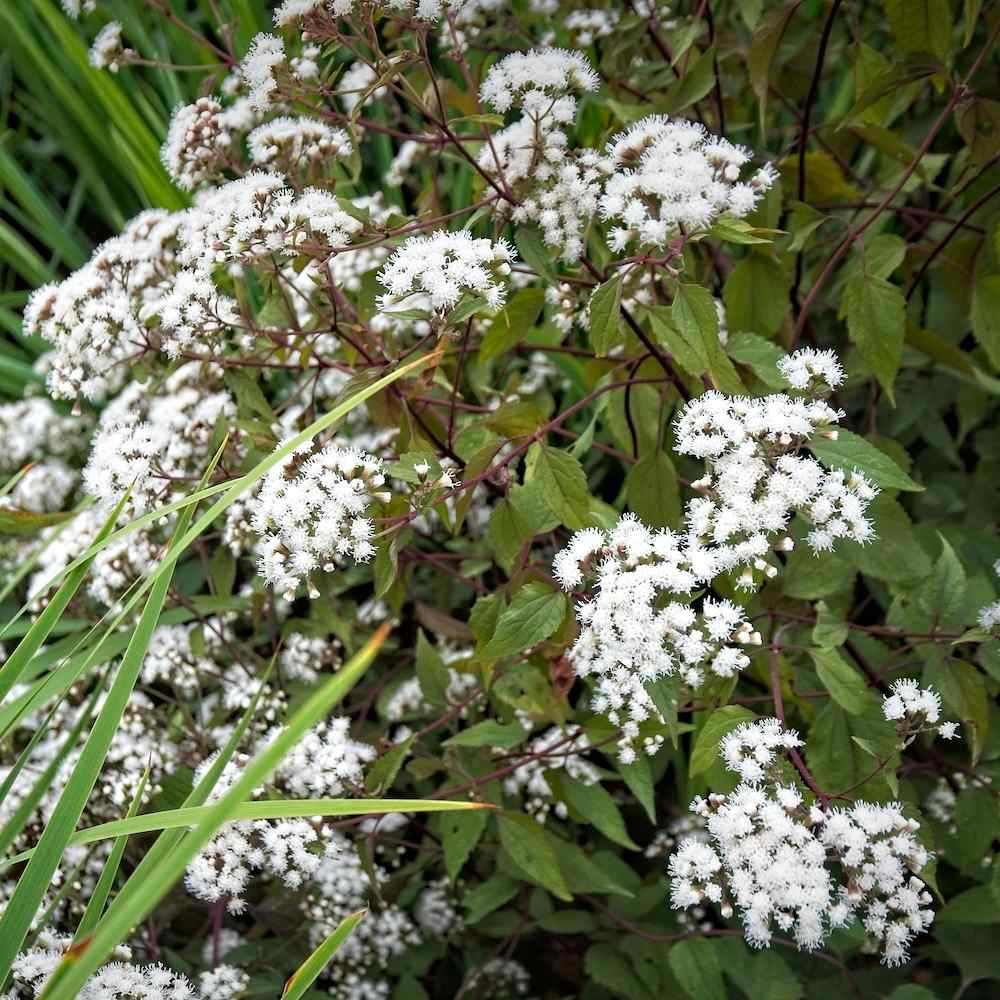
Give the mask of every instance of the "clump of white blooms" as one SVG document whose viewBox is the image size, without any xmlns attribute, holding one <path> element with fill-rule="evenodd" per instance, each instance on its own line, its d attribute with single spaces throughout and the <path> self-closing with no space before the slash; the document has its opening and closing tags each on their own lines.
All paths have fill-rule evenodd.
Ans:
<svg viewBox="0 0 1000 1000">
<path fill-rule="evenodd" d="M 199 988 L 202 1000 L 235 1000 L 244 996 L 250 981 L 249 975 L 242 970 L 232 965 L 220 964 L 216 968 L 201 973 L 199 977 Z"/>
<path fill-rule="evenodd" d="M 582 46 L 590 45 L 595 39 L 607 37 L 613 33 L 620 19 L 621 15 L 619 11 L 612 8 L 607 10 L 591 9 L 574 10 L 566 16 L 563 22 L 563 26 L 573 37 L 575 44 Z"/>
<path fill-rule="evenodd" d="M 778 176 L 770 165 L 760 168 L 750 181 L 740 181 L 741 168 L 750 160 L 750 151 L 711 134 L 699 123 L 656 115 L 644 118 L 610 140 L 606 150 L 615 170 L 606 182 L 600 204 L 602 218 L 618 223 L 609 233 L 610 247 L 619 252 L 635 240 L 640 245 L 664 248 L 682 227 L 685 231 L 708 229 L 723 212 L 739 219 L 750 213 Z"/>
<path fill-rule="evenodd" d="M 329 444 L 309 454 L 291 454 L 269 471 L 251 504 L 251 524 L 259 539 L 259 570 L 270 585 L 291 600 L 301 583 L 306 581 L 311 598 L 319 596 L 310 576 L 318 571 L 331 572 L 347 557 L 363 563 L 374 557 L 374 523 L 367 515 L 373 499 L 389 499 L 382 489 L 385 481 L 380 460 L 363 452 Z"/>
<path fill-rule="evenodd" d="M 492 66 L 481 88 L 481 99 L 501 113 L 517 105 L 522 111 L 522 118 L 493 136 L 479 154 L 478 165 L 515 190 L 519 203 L 509 211 L 514 222 L 537 222 L 547 245 L 559 249 L 564 260 L 577 261 L 584 249 L 583 232 L 597 209 L 601 179 L 606 171 L 602 160 L 594 150 L 571 151 L 566 128 L 574 122 L 578 106 L 572 92 L 596 90 L 600 80 L 581 53 L 558 49 L 540 49 L 525 53 L 512 53 Z M 506 212 L 506 202 L 499 207 Z"/>
<path fill-rule="evenodd" d="M 724 736 L 719 745 L 719 753 L 727 769 L 738 775 L 744 782 L 755 783 L 763 781 L 774 766 L 776 761 L 788 750 L 800 747 L 802 742 L 795 731 L 785 729 L 777 719 L 769 718 L 742 724 Z"/>
<path fill-rule="evenodd" d="M 259 166 L 276 167 L 286 174 L 293 175 L 319 164 L 349 155 L 352 148 L 350 137 L 343 130 L 333 128 L 320 121 L 305 117 L 296 118 L 284 116 L 270 120 L 254 129 L 247 137 L 248 147 L 252 161 Z"/>
<path fill-rule="evenodd" d="M 383 85 L 371 90 L 377 79 L 374 67 L 357 59 L 341 77 L 338 83 L 337 91 L 347 111 L 351 112 L 360 104 L 364 104 L 373 99 L 377 99 L 385 95 L 386 89 Z"/>
<path fill-rule="evenodd" d="M 531 979 L 528 970 L 520 963 L 512 959 L 501 957 L 495 957 L 490 959 L 471 973 L 467 981 L 466 988 L 477 996 L 502 1000 L 512 1000 L 519 997 L 527 997 L 531 988 Z"/>
<path fill-rule="evenodd" d="M 215 97 L 202 97 L 193 103 L 177 107 L 172 116 L 165 141 L 161 149 L 161 158 L 167 171 L 177 184 L 186 190 L 193 190 L 205 183 L 214 182 L 225 167 L 236 168 L 237 162 L 235 146 L 238 135 L 257 118 L 244 98 L 225 108 Z"/>
<path fill-rule="evenodd" d="M 389 257 L 378 274 L 378 280 L 388 291 L 379 298 L 379 309 L 390 311 L 411 297 L 426 297 L 432 309 L 442 312 L 453 308 L 465 292 L 482 296 L 491 308 L 499 308 L 506 298 L 506 285 L 503 280 L 510 274 L 514 252 L 506 240 L 476 239 L 464 230 L 453 232 L 441 230 L 429 235 L 418 235 L 409 238 Z"/>
<path fill-rule="evenodd" d="M 88 979 L 77 995 L 78 1000 L 198 1000 L 198 994 L 188 979 L 159 964 L 141 966 L 128 964 L 130 953 L 128 948 L 117 948 L 115 957 L 127 961 L 114 961 L 102 967 Z M 20 953 L 14 960 L 12 967 L 13 990 L 3 994 L 2 1000 L 34 1000 L 42 995 L 48 981 L 72 944 L 72 937 L 43 930 L 32 947 Z"/>
<path fill-rule="evenodd" d="M 89 62 L 95 69 L 107 69 L 113 73 L 117 73 L 120 67 L 121 60 L 125 53 L 122 41 L 122 25 L 116 21 L 110 21 L 103 26 L 98 33 L 89 51 Z"/>
<path fill-rule="evenodd" d="M 906 960 L 910 941 L 932 923 L 931 895 L 917 874 L 931 858 L 915 835 L 920 824 L 904 815 L 898 802 L 881 805 L 857 801 L 847 809 L 807 804 L 794 784 L 783 784 L 775 750 L 799 743 L 793 733 L 788 744 L 782 744 L 782 728 L 777 720 L 763 720 L 741 727 L 738 738 L 722 753 L 727 765 L 738 774 L 751 773 L 733 792 L 696 798 L 690 808 L 706 821 L 709 838 L 685 838 L 669 861 L 672 906 L 682 910 L 708 901 L 718 906 L 724 918 L 738 913 L 747 941 L 755 947 L 769 946 L 775 929 L 793 937 L 801 949 L 819 948 L 829 932 L 859 919 L 868 935 L 880 946 L 884 963 L 895 966 Z"/>
<path fill-rule="evenodd" d="M 339 642 L 316 636 L 312 636 L 297 632 L 290 635 L 284 640 L 278 662 L 278 666 L 283 676 L 289 679 L 313 682 L 319 678 L 321 671 L 335 668 L 340 665 Z"/>
<path fill-rule="evenodd" d="M 824 391 L 836 389 L 844 382 L 845 376 L 843 369 L 835 352 L 808 348 L 802 348 L 778 361 L 777 366 L 779 373 L 794 389 L 806 392 Z M 724 310 L 720 308 L 720 327 L 724 322 Z"/>
<path fill-rule="evenodd" d="M 692 485 L 702 494 L 686 503 L 682 531 L 648 529 L 632 515 L 624 515 L 612 531 L 591 528 L 578 532 L 553 560 L 553 574 L 566 590 L 574 590 L 589 580 L 588 597 L 576 609 L 581 632 L 569 655 L 579 676 L 594 678 L 593 708 L 623 729 L 621 748 L 630 760 L 642 721 L 659 718 L 645 685 L 674 674 L 694 688 L 709 674 L 727 679 L 749 665 L 749 656 L 734 645 L 761 642 L 736 604 L 707 597 L 696 611 L 690 595 L 723 573 L 741 570 L 737 583 L 752 588 L 756 572 L 766 578 L 775 576 L 778 568 L 768 559 L 774 535 L 786 532 L 793 513 L 801 513 L 815 524 L 807 539 L 815 551 L 828 550 L 839 537 L 865 542 L 874 536 L 866 511 L 877 490 L 860 474 L 824 469 L 816 460 L 795 454 L 814 434 L 828 432 L 843 414 L 820 399 L 774 394 L 760 398 L 732 397 L 711 390 L 685 404 L 674 423 L 678 451 L 706 460 L 707 474 Z M 787 551 L 792 540 L 783 534 L 776 547 Z"/>
<path fill-rule="evenodd" d="M 554 800 L 552 790 L 545 778 L 545 771 L 564 769 L 568 778 L 585 785 L 596 784 L 600 779 L 599 771 L 580 754 L 588 742 L 582 731 L 569 739 L 560 728 L 552 726 L 525 746 L 525 753 L 530 757 L 504 778 L 504 791 L 510 795 L 522 795 L 524 811 L 543 824 L 551 811 L 559 818 L 566 818 L 567 810 L 563 802 Z"/>
<path fill-rule="evenodd" d="M 984 630 L 994 632 L 1000 630 L 1000 599 L 983 607 L 979 612 L 977 619 L 979 627 Z M 1000 559 L 994 565 L 994 572 L 1000 575 Z"/>
<path fill-rule="evenodd" d="M 210 903 L 225 899 L 228 912 L 240 915 L 247 905 L 244 896 L 252 876 L 262 874 L 280 879 L 290 890 L 304 887 L 314 878 L 326 859 L 336 866 L 339 852 L 332 829 L 318 820 L 297 818 L 276 820 L 246 820 L 226 824 L 201 851 L 185 872 L 185 885 L 191 894 Z M 289 756 L 284 759 L 271 780 L 282 793 L 295 798 L 337 797 L 363 783 L 363 766 L 375 758 L 375 749 L 348 736 L 350 720 L 336 717 L 309 731 Z M 239 778 L 241 761 L 230 761 L 210 794 L 213 801 L 225 794 Z M 215 758 L 209 757 L 196 773 L 195 782 L 210 768 Z M 280 730 L 272 729 L 259 740 L 262 747 L 272 740 Z M 255 796 L 263 794 L 264 788 L 256 789 Z"/>
<path fill-rule="evenodd" d="M 251 107 L 258 111 L 267 111 L 274 102 L 278 84 L 275 73 L 285 63 L 286 57 L 283 41 L 275 36 L 267 33 L 259 33 L 254 38 L 249 51 L 240 66 L 241 75 L 246 84 Z"/>
<path fill-rule="evenodd" d="M 897 731 L 904 745 L 908 745 L 921 732 L 934 729 L 944 739 L 956 738 L 958 728 L 956 722 L 946 722 L 936 726 L 940 718 L 941 702 L 939 694 L 931 688 L 921 688 L 918 682 L 910 678 L 900 678 L 892 683 L 889 694 L 883 698 L 882 709 L 885 719 L 897 723 Z"/>
<path fill-rule="evenodd" d="M 289 26 L 305 18 L 325 12 L 337 18 L 349 16 L 360 3 L 360 0 L 284 0 L 273 17 L 275 25 L 281 27 Z M 415 17 L 424 20 L 435 20 L 441 16 L 446 9 L 459 10 L 471 0 L 387 0 L 386 7 L 391 10 L 399 12 L 412 12 Z"/>
</svg>

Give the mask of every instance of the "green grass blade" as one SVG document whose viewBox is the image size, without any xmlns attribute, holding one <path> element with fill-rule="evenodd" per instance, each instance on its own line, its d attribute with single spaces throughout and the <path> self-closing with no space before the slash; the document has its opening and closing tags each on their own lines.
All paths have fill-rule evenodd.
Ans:
<svg viewBox="0 0 1000 1000">
<path fill-rule="evenodd" d="M 127 836 L 118 836 L 96 886 L 74 935 L 74 941 L 79 942 L 95 927 L 99 920 L 111 891 L 127 844 Z M 126 814 L 126 821 L 137 814 L 149 777 L 150 769 L 148 763 Z"/>
<path fill-rule="evenodd" d="M 282 994 L 282 1000 L 299 1000 L 318 977 L 326 965 L 369 911 L 362 910 L 345 917 L 338 926 L 310 955 L 289 979 Z"/>
<path fill-rule="evenodd" d="M 401 799 L 353 800 L 349 799 L 310 799 L 306 800 L 275 800 L 241 803 L 233 811 L 228 821 L 299 818 L 312 816 L 341 817 L 364 815 L 382 815 L 394 812 L 425 813 L 492 808 L 483 803 L 440 800 Z M 85 845 L 112 838 L 178 828 L 193 828 L 207 815 L 212 806 L 197 806 L 162 811 L 109 822 L 78 831 L 69 839 L 67 846 Z M 36 847 L 4 860 L 0 865 L 0 870 L 30 859 L 35 854 Z"/>
<path fill-rule="evenodd" d="M 0 703 L 5 698 L 29 662 L 57 623 L 85 577 L 90 565 L 92 555 L 69 573 L 57 592 L 18 645 L 0 670 Z M 127 493 L 104 524 L 98 536 L 98 542 L 109 536 L 127 498 Z M 0 630 L 1 639 L 5 630 Z"/>
<path fill-rule="evenodd" d="M 137 680 L 173 575 L 164 572 L 154 582 L 142 613 L 97 719 L 55 808 L 0 920 L 0 982 L 5 981 L 12 963 L 23 943 L 39 905 L 96 784 L 101 769 Z"/>
<path fill-rule="evenodd" d="M 278 736 L 251 759 L 240 777 L 220 800 L 212 804 L 197 825 L 155 869 L 141 876 L 138 867 L 127 884 L 141 884 L 141 891 L 122 892 L 108 910 L 91 937 L 63 959 L 43 992 L 43 1000 L 72 1000 L 92 973 L 101 965 L 111 951 L 156 905 L 182 875 L 190 862 L 218 830 L 269 776 L 307 731 L 323 719 L 363 675 L 391 630 L 387 624 L 380 627 L 368 642 L 338 673 L 311 695 L 295 713 Z"/>
</svg>

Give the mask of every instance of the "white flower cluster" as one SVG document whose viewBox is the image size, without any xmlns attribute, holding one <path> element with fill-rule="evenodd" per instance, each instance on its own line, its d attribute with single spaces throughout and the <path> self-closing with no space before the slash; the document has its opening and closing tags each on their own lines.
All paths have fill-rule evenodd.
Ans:
<svg viewBox="0 0 1000 1000">
<path fill-rule="evenodd" d="M 309 884 L 325 863 L 339 865 L 339 850 L 332 829 L 315 820 L 299 819 L 237 821 L 224 825 L 187 868 L 184 882 L 191 895 L 211 903 L 225 898 L 229 913 L 241 914 L 246 906 L 244 895 L 251 879 L 256 873 L 278 878 L 288 887 L 295 890 Z M 271 780 L 275 787 L 292 798 L 335 797 L 363 782 L 363 765 L 374 759 L 375 749 L 348 737 L 350 719 L 334 718 L 309 731 L 292 753 L 284 759 Z M 211 794 L 213 801 L 224 795 L 240 776 L 240 762 L 230 761 Z M 280 730 L 274 728 L 260 740 L 261 747 L 274 739 Z M 196 775 L 196 782 L 212 764 L 214 756 L 204 761 Z M 265 792 L 257 788 L 255 796 Z"/>
<path fill-rule="evenodd" d="M 183 976 L 159 964 L 139 966 L 122 961 L 114 961 L 104 966 L 90 977 L 77 995 L 78 1000 L 198 1000 L 198 995 L 192 984 Z M 3 994 L 0 1000 L 34 1000 L 42 995 L 46 984 L 72 944 L 72 937 L 43 930 L 34 946 L 20 953 L 15 959 L 12 966 L 13 990 Z M 130 958 L 128 949 L 118 948 L 118 956 Z"/>
<path fill-rule="evenodd" d="M 570 91 L 590 91 L 599 87 L 599 79 L 581 53 L 558 49 L 539 49 L 524 53 L 512 53 L 492 66 L 481 88 L 481 99 L 501 113 L 516 105 L 524 112 L 521 118 L 492 137 L 479 154 L 478 165 L 485 171 L 494 172 L 519 195 L 519 203 L 510 212 L 515 223 L 537 222 L 547 245 L 559 249 L 564 260 L 577 261 L 584 249 L 583 233 L 597 209 L 601 181 L 607 168 L 594 150 L 571 151 L 566 130 L 576 118 L 577 103 Z"/>
<path fill-rule="evenodd" d="M 199 987 L 202 1000 L 235 1000 L 244 996 L 250 982 L 250 977 L 246 972 L 234 966 L 226 964 L 220 964 L 216 968 L 201 973 L 199 977 Z"/>
<path fill-rule="evenodd" d="M 801 949 L 818 948 L 831 929 L 845 927 L 858 917 L 869 935 L 878 942 L 886 965 L 897 965 L 906 960 L 910 941 L 932 923 L 931 896 L 917 874 L 931 858 L 914 834 L 920 825 L 904 816 L 898 803 L 879 805 L 858 801 L 847 809 L 807 806 L 795 785 L 781 784 L 773 777 L 766 782 L 760 779 L 745 780 L 732 793 L 694 799 L 691 809 L 705 819 L 711 841 L 691 837 L 682 842 L 668 863 L 672 905 L 681 910 L 708 901 L 718 905 L 724 918 L 738 911 L 747 941 L 756 948 L 770 945 L 774 927 L 792 936 Z M 772 762 L 780 727 L 774 719 L 741 728 L 737 758 L 742 768 L 759 749 L 764 759 Z"/>
<path fill-rule="evenodd" d="M 331 641 L 325 638 L 294 632 L 284 639 L 278 662 L 280 672 L 285 678 L 309 682 L 313 682 L 319 678 L 321 671 L 339 667 L 341 660 L 339 653 L 340 645 L 337 640 Z"/>
<path fill-rule="evenodd" d="M 385 501 L 389 496 L 381 490 L 385 482 L 380 460 L 363 452 L 328 444 L 309 456 L 293 453 L 268 472 L 250 507 L 252 529 L 259 537 L 259 570 L 267 582 L 291 600 L 301 582 L 305 579 L 311 598 L 319 595 L 309 576 L 317 571 L 332 572 L 338 563 L 348 557 L 363 563 L 374 556 L 374 522 L 366 516 L 373 498 Z"/>
<path fill-rule="evenodd" d="M 380 908 L 371 910 L 342 945 L 324 972 L 324 986 L 335 1000 L 388 1000 L 390 990 L 384 968 L 392 959 L 423 940 L 421 932 L 408 913 L 395 902 L 386 901 Z M 331 934 L 346 916 L 368 907 L 371 890 L 370 876 L 353 846 L 342 834 L 333 831 L 330 841 L 330 850 L 315 873 L 303 909 L 310 922 L 309 936 L 314 946 Z M 376 863 L 370 870 L 378 884 L 385 881 L 388 874 Z"/>
<path fill-rule="evenodd" d="M 195 362 L 178 367 L 157 389 L 134 382 L 104 410 L 83 475 L 85 489 L 109 510 L 132 487 L 124 515 L 132 518 L 155 508 L 173 489 L 194 486 L 212 457 L 212 442 L 220 423 L 227 427 L 236 419 L 236 406 L 228 391 L 220 387 L 219 371 L 205 371 Z"/>
<path fill-rule="evenodd" d="M 240 74 L 247 87 L 251 107 L 260 112 L 267 111 L 274 102 L 278 84 L 275 73 L 285 63 L 286 57 L 283 41 L 272 34 L 260 33 L 253 38 L 249 51 L 240 65 Z"/>
<path fill-rule="evenodd" d="M 197 697 L 204 683 L 219 669 L 216 662 L 210 655 L 197 655 L 192 648 L 192 635 L 199 626 L 191 624 L 159 625 L 153 633 L 143 662 L 141 676 L 143 685 L 166 684 L 185 697 Z M 205 646 L 210 643 L 214 633 L 207 626 L 201 632 Z"/>
<path fill-rule="evenodd" d="M 318 120 L 306 117 L 294 117 L 283 116 L 271 120 L 255 128 L 247 137 L 248 147 L 252 161 L 259 166 L 275 167 L 288 176 L 296 176 L 310 167 L 348 156 L 353 148 L 350 138 L 342 129 L 335 129 Z"/>
<path fill-rule="evenodd" d="M 584 785 L 598 783 L 600 775 L 596 767 L 583 758 L 580 752 L 588 743 L 582 732 L 567 742 L 563 731 L 554 725 L 524 747 L 525 755 L 541 755 L 527 760 L 503 779 L 504 792 L 510 796 L 522 795 L 524 810 L 539 823 L 544 823 L 551 811 L 560 819 L 568 816 L 564 802 L 553 800 L 552 790 L 545 778 L 546 771 L 564 769 L 568 777 Z"/>
<path fill-rule="evenodd" d="M 776 718 L 768 718 L 742 724 L 724 736 L 719 745 L 719 753 L 727 769 L 738 775 L 743 782 L 758 783 L 766 780 L 786 751 L 802 746 L 802 742 L 795 730 L 786 730 Z"/>
<path fill-rule="evenodd" d="M 89 51 L 89 64 L 96 69 L 107 69 L 113 73 L 117 73 L 120 67 L 120 62 L 125 52 L 122 41 L 122 25 L 116 21 L 110 21 L 103 26 L 98 33 Z"/>
<path fill-rule="evenodd" d="M 921 732 L 934 729 L 944 739 L 955 739 L 958 733 L 958 725 L 954 722 L 946 722 L 936 726 L 940 718 L 941 700 L 937 692 L 931 688 L 921 688 L 918 682 L 910 678 L 900 678 L 892 683 L 889 695 L 884 697 L 882 707 L 885 719 L 897 723 L 897 730 L 907 745 Z"/>
<path fill-rule="evenodd" d="M 769 165 L 760 169 L 748 183 L 739 181 L 742 166 L 750 160 L 750 151 L 711 134 L 699 123 L 657 115 L 642 119 L 611 139 L 606 150 L 615 170 L 607 180 L 600 204 L 602 218 L 618 223 L 609 233 L 609 243 L 614 251 L 622 251 L 630 242 L 662 248 L 681 230 L 707 229 L 723 212 L 738 218 L 748 215 L 777 178 L 777 172 Z"/>
<path fill-rule="evenodd" d="M 501 280 L 509 276 L 514 253 L 509 244 L 502 238 L 494 243 L 487 239 L 475 239 L 465 230 L 453 232 L 440 230 L 431 234 L 410 237 L 389 257 L 378 274 L 378 280 L 388 291 L 379 298 L 379 308 L 387 312 L 412 295 L 428 297 L 431 308 L 443 312 L 454 307 L 465 292 L 482 296 L 491 308 L 499 308 L 506 298 L 506 286 Z"/>
<path fill-rule="evenodd" d="M 326 13 L 337 18 L 347 17 L 353 13 L 356 7 L 361 6 L 362 0 L 284 0 L 274 15 L 274 24 L 279 27 L 286 27 L 307 17 Z M 415 17 L 422 20 L 435 20 L 442 16 L 446 8 L 457 11 L 473 0 L 387 0 L 385 6 L 392 10 L 400 12 L 412 12 Z"/>
<path fill-rule="evenodd" d="M 1000 599 L 983 607 L 979 612 L 977 618 L 977 622 L 980 628 L 987 631 L 995 632 L 1000 630 Z M 1000 559 L 994 564 L 994 572 L 1000 575 Z"/>
<path fill-rule="evenodd" d="M 828 430 L 842 414 L 820 400 L 777 393 L 762 398 L 730 397 L 711 391 L 686 403 L 674 424 L 678 451 L 706 460 L 707 475 L 692 485 L 702 494 L 686 504 L 683 531 L 649 530 L 632 515 L 625 515 L 611 532 L 593 528 L 578 532 L 552 562 L 554 574 L 565 590 L 573 590 L 592 577 L 594 595 L 576 607 L 581 632 L 569 655 L 579 675 L 595 678 L 593 708 L 624 729 L 621 746 L 629 759 L 642 722 L 658 715 L 645 688 L 650 683 L 675 674 L 692 687 L 702 683 L 706 672 L 728 678 L 749 664 L 748 656 L 732 645 L 761 642 L 734 603 L 705 598 L 700 613 L 690 606 L 690 595 L 721 574 L 743 568 L 738 583 L 752 588 L 755 571 L 774 577 L 778 569 L 767 560 L 774 535 L 785 531 L 793 513 L 800 512 L 815 524 L 807 539 L 815 550 L 830 549 L 837 538 L 848 537 L 863 543 L 874 536 L 865 510 L 877 491 L 861 475 L 825 470 L 815 460 L 794 454 L 815 433 Z M 789 549 L 791 539 L 780 539 L 778 549 Z M 668 595 L 683 595 L 682 601 L 664 601 Z"/>
<path fill-rule="evenodd" d="M 215 97 L 203 97 L 191 104 L 178 106 L 173 112 L 166 139 L 161 149 L 161 158 L 168 173 L 184 190 L 193 190 L 203 184 L 216 181 L 224 167 L 236 168 L 236 137 L 256 122 L 257 114 L 250 108 L 248 99 L 242 98 L 225 108 Z"/>
<path fill-rule="evenodd" d="M 603 9 L 587 9 L 573 10 L 563 19 L 563 27 L 572 35 L 574 43 L 582 47 L 590 45 L 595 39 L 607 37 L 613 33 L 621 17 L 621 12 L 613 8 Z"/>
<path fill-rule="evenodd" d="M 147 295 L 164 280 L 171 266 L 179 216 L 159 211 L 148 211 L 134 218 L 120 235 L 101 245 L 88 263 L 57 285 L 44 285 L 33 293 L 24 314 L 26 332 L 40 335 L 57 347 L 48 374 L 48 387 L 55 397 L 75 399 L 79 396 L 96 401 L 119 389 L 129 375 L 128 360 L 144 352 L 148 336 L 138 313 Z"/>
<path fill-rule="evenodd" d="M 471 994 L 484 998 L 495 998 L 495 1000 L 513 1000 L 520 997 L 528 997 L 531 987 L 531 979 L 528 970 L 520 963 L 513 959 L 498 956 L 491 958 L 469 975 L 466 988 Z"/>
</svg>

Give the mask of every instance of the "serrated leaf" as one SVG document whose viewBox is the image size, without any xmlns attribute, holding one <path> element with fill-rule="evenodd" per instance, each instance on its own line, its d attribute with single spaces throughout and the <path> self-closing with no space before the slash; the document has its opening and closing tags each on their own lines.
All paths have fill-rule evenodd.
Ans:
<svg viewBox="0 0 1000 1000">
<path fill-rule="evenodd" d="M 467 728 L 445 741 L 445 745 L 476 747 L 484 746 L 497 749 L 507 749 L 521 744 L 528 735 L 525 729 L 518 723 L 504 724 L 492 719 L 487 719 Z"/>
<path fill-rule="evenodd" d="M 694 938 L 677 942 L 670 948 L 669 961 L 670 968 L 678 982 L 692 1000 L 726 1000 L 727 996 L 718 955 L 711 941 L 701 938 Z"/>
<path fill-rule="evenodd" d="M 698 285 L 680 283 L 677 287 L 671 311 L 674 325 L 699 356 L 713 383 L 717 389 L 731 395 L 745 394 L 745 388 L 728 358 L 723 351 L 719 339 L 719 319 L 715 301 L 708 290 Z"/>
<path fill-rule="evenodd" d="M 857 275 L 849 281 L 845 290 L 846 313 L 850 337 L 884 389 L 891 402 L 895 403 L 894 390 L 895 379 L 900 367 L 905 331 L 905 299 L 901 290 L 885 279 L 864 273 Z"/>
<path fill-rule="evenodd" d="M 504 812 L 498 816 L 500 839 L 503 848 L 520 869 L 534 882 L 546 888 L 559 899 L 569 901 L 572 897 L 559 866 L 558 853 L 562 843 L 528 815 L 518 813 Z"/>
<path fill-rule="evenodd" d="M 626 492 L 630 509 L 645 523 L 653 528 L 678 527 L 680 522 L 680 497 L 676 471 L 672 462 L 665 452 L 659 450 L 643 456 L 629 471 L 626 481 Z"/>
<path fill-rule="evenodd" d="M 589 518 L 589 490 L 585 473 L 579 461 L 567 452 L 537 443 L 529 450 L 525 465 L 525 483 L 537 481 L 547 504 L 567 528 L 577 530 L 586 526 Z"/>
<path fill-rule="evenodd" d="M 431 705 L 440 706 L 447 704 L 447 690 L 449 682 L 448 670 L 436 648 L 430 643 L 422 629 L 418 631 L 416 653 L 416 671 L 423 695 Z"/>
<path fill-rule="evenodd" d="M 606 357 L 614 347 L 621 342 L 620 331 L 620 305 L 622 285 L 622 278 L 617 276 L 602 283 L 591 296 L 589 310 L 589 333 L 591 346 L 599 357 Z"/>
<path fill-rule="evenodd" d="M 441 813 L 439 819 L 438 827 L 441 836 L 446 871 L 450 880 L 455 881 L 485 830 L 489 815 L 484 809 L 474 811 Z"/>
<path fill-rule="evenodd" d="M 524 288 L 516 292 L 491 322 L 483 338 L 479 351 L 480 361 L 488 361 L 505 353 L 521 341 L 536 322 L 545 302 L 544 290 L 537 288 Z"/>
<path fill-rule="evenodd" d="M 788 310 L 788 279 L 777 262 L 761 253 L 750 253 L 737 263 L 726 280 L 723 291 L 728 327 L 731 332 L 751 332 L 767 337 L 773 336 L 781 328 Z"/>
<path fill-rule="evenodd" d="M 579 813 L 609 839 L 631 850 L 639 850 L 638 845 L 629 837 L 620 811 L 611 795 L 598 783 L 585 784 L 573 779 L 566 779 L 560 784 L 565 800 Z"/>
<path fill-rule="evenodd" d="M 545 640 L 554 633 L 561 623 L 566 613 L 566 597 L 539 583 L 529 583 L 518 591 L 509 605 L 499 617 L 494 634 L 484 649 L 484 655 L 494 658 L 514 655 Z"/>
<path fill-rule="evenodd" d="M 877 701 L 869 690 L 862 674 L 844 660 L 836 650 L 831 648 L 810 650 L 818 676 L 837 704 L 851 714 L 858 715 L 876 706 Z"/>
<path fill-rule="evenodd" d="M 809 446 L 818 459 L 829 468 L 839 468 L 848 473 L 856 469 L 862 473 L 876 485 L 882 488 L 916 492 L 924 491 L 924 487 L 912 479 L 885 453 L 863 438 L 848 430 L 839 430 L 836 441 L 818 437 L 810 441 Z"/>
<path fill-rule="evenodd" d="M 707 770 L 718 760 L 719 743 L 723 737 L 743 723 L 757 718 L 754 713 L 742 706 L 728 705 L 714 710 L 704 722 L 694 741 L 689 764 L 689 775 L 693 778 Z"/>
</svg>

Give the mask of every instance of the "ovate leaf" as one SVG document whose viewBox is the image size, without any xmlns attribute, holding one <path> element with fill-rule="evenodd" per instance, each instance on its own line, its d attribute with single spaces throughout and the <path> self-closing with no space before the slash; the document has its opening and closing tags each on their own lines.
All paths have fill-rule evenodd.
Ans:
<svg viewBox="0 0 1000 1000">
<path fill-rule="evenodd" d="M 566 597 L 539 583 L 529 583 L 519 590 L 510 604 L 499 617 L 494 635 L 484 648 L 484 654 L 491 658 L 498 658 L 518 653 L 543 641 L 554 633 L 561 623 L 566 613 Z"/>
<path fill-rule="evenodd" d="M 810 442 L 809 447 L 820 461 L 828 467 L 842 469 L 848 473 L 856 469 L 881 488 L 918 492 L 925 488 L 914 481 L 885 453 L 863 438 L 848 430 L 839 430 L 836 441 L 818 437 Z"/>
</svg>

